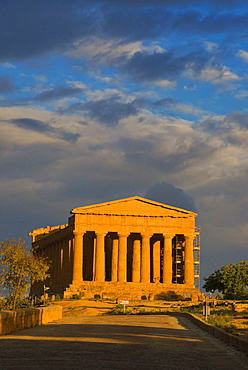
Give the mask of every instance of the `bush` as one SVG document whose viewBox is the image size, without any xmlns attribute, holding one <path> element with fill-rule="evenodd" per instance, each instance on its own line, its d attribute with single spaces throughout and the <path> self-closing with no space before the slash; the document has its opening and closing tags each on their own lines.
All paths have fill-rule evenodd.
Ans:
<svg viewBox="0 0 248 370">
<path fill-rule="evenodd" d="M 118 304 L 117 306 L 110 311 L 110 314 L 131 314 L 132 312 L 131 310 L 127 308 L 123 305 L 122 304 Z"/>
<path fill-rule="evenodd" d="M 81 297 L 77 294 L 74 294 L 72 297 L 72 299 L 79 300 L 80 298 Z"/>
</svg>

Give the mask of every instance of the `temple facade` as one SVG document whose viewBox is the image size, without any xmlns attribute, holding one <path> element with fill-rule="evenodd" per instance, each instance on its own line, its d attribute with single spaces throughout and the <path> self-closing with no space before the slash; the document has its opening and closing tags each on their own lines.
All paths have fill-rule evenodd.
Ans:
<svg viewBox="0 0 248 370">
<path fill-rule="evenodd" d="M 135 196 L 134 197 L 87 206 L 72 209 L 67 224 L 54 227 L 47 227 L 34 230 L 29 233 L 32 238 L 32 245 L 34 253 L 46 256 L 50 262 L 50 277 L 44 282 L 34 283 L 31 288 L 31 294 L 42 295 L 46 285 L 50 294 L 60 294 L 67 298 L 76 294 L 90 298 L 96 296 L 112 298 L 137 299 L 144 297 L 152 299 L 163 299 L 176 297 L 183 298 L 188 297 L 195 298 L 199 292 L 195 286 L 195 279 L 199 274 L 198 270 L 199 264 L 199 243 L 195 242 L 199 233 L 195 226 L 196 213 Z"/>
</svg>

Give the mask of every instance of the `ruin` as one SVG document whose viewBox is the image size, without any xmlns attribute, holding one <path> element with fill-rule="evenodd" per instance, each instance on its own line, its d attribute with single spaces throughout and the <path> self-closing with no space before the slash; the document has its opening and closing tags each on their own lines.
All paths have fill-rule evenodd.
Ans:
<svg viewBox="0 0 248 370">
<path fill-rule="evenodd" d="M 72 209 L 68 224 L 52 227 L 39 228 L 30 232 L 34 252 L 46 256 L 51 261 L 50 276 L 45 282 L 35 282 L 31 288 L 31 293 L 39 296 L 44 293 L 44 285 L 49 288 L 49 294 L 60 294 L 65 298 L 69 298 L 76 294 L 90 298 L 95 296 L 110 298 L 139 299 L 143 297 L 151 299 L 184 298 L 197 299 L 199 292 L 197 285 L 199 278 L 199 252 L 200 248 L 199 239 L 199 230 L 195 226 L 196 213 L 146 199 L 138 196 Z"/>
</svg>

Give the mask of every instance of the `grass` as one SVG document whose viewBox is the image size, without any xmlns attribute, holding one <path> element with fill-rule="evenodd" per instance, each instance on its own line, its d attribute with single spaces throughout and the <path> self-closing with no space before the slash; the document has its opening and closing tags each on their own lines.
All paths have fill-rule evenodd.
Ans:
<svg viewBox="0 0 248 370">
<path fill-rule="evenodd" d="M 132 314 L 137 315 L 142 315 L 157 314 L 161 314 L 169 311 L 167 310 L 169 309 L 157 308 L 159 309 L 149 308 L 149 306 L 144 307 L 132 306 L 125 306 L 121 304 L 118 304 L 112 309 L 108 312 L 109 314 L 128 315 Z"/>
<path fill-rule="evenodd" d="M 199 317 L 211 325 L 221 328 L 227 331 L 231 330 L 232 326 L 231 323 L 233 319 L 233 314 L 229 307 L 223 307 L 220 309 L 217 307 L 211 307 L 210 311 L 210 315 L 207 316 L 207 321 L 205 316 L 202 311 L 202 307 L 198 306 L 194 306 L 196 307 L 181 307 L 180 310 L 182 312 L 186 312 L 191 313 Z"/>
<path fill-rule="evenodd" d="M 207 322 L 211 325 L 221 328 L 228 331 L 228 329 L 229 331 L 232 327 L 231 323 L 233 319 L 233 315 L 229 315 L 231 314 L 227 312 L 228 313 L 213 314 L 208 316 Z"/>
</svg>

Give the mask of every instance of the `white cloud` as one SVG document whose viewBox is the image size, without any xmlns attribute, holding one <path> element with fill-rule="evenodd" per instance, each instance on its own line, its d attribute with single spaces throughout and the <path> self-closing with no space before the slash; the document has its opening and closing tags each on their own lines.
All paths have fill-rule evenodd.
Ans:
<svg viewBox="0 0 248 370">
<path fill-rule="evenodd" d="M 235 96 L 237 98 L 244 98 L 248 97 L 248 90 L 242 90 L 238 92 Z"/>
<path fill-rule="evenodd" d="M 15 69 L 16 67 L 13 63 L 7 62 L 3 62 L 5 63 L 0 63 L 0 67 L 1 66 L 5 68 Z"/>
<path fill-rule="evenodd" d="M 79 81 L 67 81 L 67 83 L 68 85 L 73 87 L 83 89 L 81 90 L 86 89 L 87 85 L 86 86 L 83 82 Z"/>
<path fill-rule="evenodd" d="M 36 80 L 37 81 L 43 82 L 47 82 L 47 77 L 43 75 L 36 75 L 32 74 L 32 78 Z"/>
<path fill-rule="evenodd" d="M 204 44 L 207 50 L 212 51 L 216 50 L 218 48 L 218 44 L 211 42 L 205 41 Z"/>
<path fill-rule="evenodd" d="M 196 85 L 192 84 L 188 85 L 185 85 L 183 88 L 184 90 L 189 91 L 196 91 L 197 90 Z"/>
<path fill-rule="evenodd" d="M 176 87 L 177 83 L 176 81 L 162 80 L 158 80 L 160 81 L 153 81 L 152 84 L 163 88 L 172 88 Z"/>
<path fill-rule="evenodd" d="M 239 50 L 239 51 L 236 55 L 240 57 L 246 62 L 248 62 L 248 52 L 247 52 L 243 50 Z"/>
<path fill-rule="evenodd" d="M 145 52 L 149 54 L 158 53 L 162 53 L 166 50 L 161 47 L 156 43 L 152 43 L 149 45 L 145 45 L 140 41 L 128 43 L 123 43 L 121 39 L 119 40 L 108 40 L 92 37 L 87 40 L 84 39 L 76 42 L 66 51 L 66 55 L 75 58 L 88 58 L 93 62 L 110 63 L 114 63 L 121 58 L 125 57 L 127 59 L 131 58 L 135 53 L 140 52 Z"/>
<path fill-rule="evenodd" d="M 225 66 L 220 67 L 214 66 L 209 66 L 201 70 L 200 74 L 195 74 L 195 73 L 194 69 L 190 66 L 186 73 L 186 76 L 191 79 L 198 79 L 213 83 L 214 84 L 224 84 L 222 83 L 237 81 L 241 79 L 239 76 L 232 72 L 231 72 L 229 68 Z"/>
</svg>

